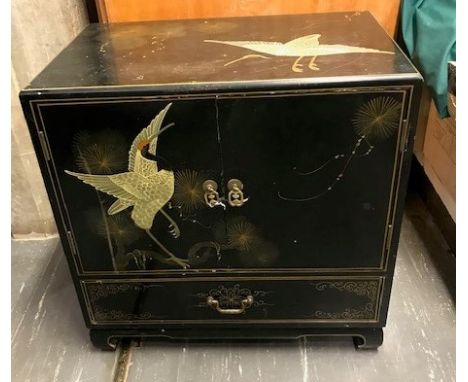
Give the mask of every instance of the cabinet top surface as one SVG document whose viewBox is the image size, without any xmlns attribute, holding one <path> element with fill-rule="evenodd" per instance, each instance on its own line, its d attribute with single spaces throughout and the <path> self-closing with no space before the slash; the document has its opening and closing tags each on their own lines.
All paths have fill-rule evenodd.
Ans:
<svg viewBox="0 0 468 382">
<path fill-rule="evenodd" d="M 210 83 L 245 84 L 256 82 L 322 83 L 345 81 L 351 77 L 364 80 L 392 76 L 418 75 L 416 70 L 394 42 L 378 24 L 369 12 L 356 13 L 341 13 L 211 19 L 105 24 L 89 24 L 31 83 L 27 89 L 84 88 L 175 85 L 203 86 Z"/>
</svg>

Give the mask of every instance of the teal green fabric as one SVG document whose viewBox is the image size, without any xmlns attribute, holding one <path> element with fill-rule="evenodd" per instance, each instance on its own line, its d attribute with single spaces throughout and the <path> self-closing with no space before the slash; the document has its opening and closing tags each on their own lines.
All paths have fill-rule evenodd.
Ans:
<svg viewBox="0 0 468 382">
<path fill-rule="evenodd" d="M 447 101 L 448 69 L 448 61 L 456 61 L 456 0 L 401 0 L 401 32 L 409 54 L 411 58 L 422 74 L 431 91 L 440 116 L 444 118 L 448 116 Z"/>
</svg>

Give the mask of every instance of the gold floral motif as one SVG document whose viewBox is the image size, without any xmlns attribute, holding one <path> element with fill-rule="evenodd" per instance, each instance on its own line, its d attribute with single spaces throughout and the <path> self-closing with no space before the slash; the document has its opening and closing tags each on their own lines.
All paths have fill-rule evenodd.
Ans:
<svg viewBox="0 0 468 382">
<path fill-rule="evenodd" d="M 93 284 L 87 284 L 87 290 L 90 297 L 90 302 L 94 303 L 101 298 L 110 296 L 114 295 L 128 291 L 132 287 L 128 284 L 118 284 L 98 283 Z"/>
<path fill-rule="evenodd" d="M 92 307 L 94 316 L 97 321 L 113 321 L 132 320 L 136 319 L 145 320 L 152 318 L 152 314 L 150 312 L 134 313 L 127 313 L 120 310 L 112 309 L 111 310 L 103 309 L 98 305 L 98 301 L 103 298 L 127 292 L 133 289 L 138 291 L 142 290 L 140 286 L 131 286 L 128 284 L 117 284 L 98 283 L 94 284 L 88 284 L 87 289 Z"/>
<path fill-rule="evenodd" d="M 94 312 L 94 316 L 97 321 L 118 321 L 141 320 L 147 320 L 152 318 L 152 314 L 150 312 L 146 312 L 138 314 L 129 313 L 125 313 L 119 310 L 103 310 L 97 307 Z"/>
<path fill-rule="evenodd" d="M 321 282 L 316 285 L 316 290 L 322 291 L 327 288 L 331 288 L 336 289 L 340 291 L 346 291 L 361 296 L 367 296 L 371 300 L 375 300 L 379 283 L 376 281 L 363 281 L 361 282 L 347 281 L 345 282 Z"/>
<path fill-rule="evenodd" d="M 98 174 L 110 174 L 124 169 L 126 165 L 126 160 L 127 152 L 125 146 L 125 140 L 120 134 L 107 129 L 92 135 L 85 131 L 78 132 L 73 139 L 73 151 L 75 155 L 75 161 L 78 168 L 83 171 L 89 174 L 93 173 Z"/>
<path fill-rule="evenodd" d="M 227 222 L 227 234 L 228 244 L 233 247 L 246 252 L 250 251 L 254 245 L 258 242 L 260 238 L 258 232 L 256 228 L 253 224 L 248 221 L 244 219 L 240 219 Z"/>
<path fill-rule="evenodd" d="M 315 288 L 320 291 L 323 291 L 328 288 L 337 290 L 343 292 L 353 293 L 359 296 L 365 296 L 371 301 L 361 308 L 348 308 L 341 312 L 329 312 L 317 311 L 313 314 L 318 318 L 323 319 L 370 319 L 374 317 L 375 313 L 375 302 L 377 297 L 379 282 L 377 281 L 364 281 L 360 282 L 350 281 L 335 281 L 331 282 L 325 281 L 316 284 Z"/>
<path fill-rule="evenodd" d="M 361 319 L 370 319 L 374 317 L 374 303 L 367 303 L 363 309 L 352 309 L 348 308 L 341 312 L 332 313 L 330 312 L 316 311 L 315 316 L 320 319 L 348 319 L 352 320 Z"/>
<path fill-rule="evenodd" d="M 255 225 L 242 216 L 239 216 L 228 219 L 226 223 L 222 221 L 215 223 L 212 228 L 213 235 L 215 240 L 211 243 L 210 247 L 214 248 L 216 244 L 216 252 L 219 258 L 223 251 L 236 250 L 240 260 L 245 266 L 254 267 L 268 266 L 274 263 L 279 255 L 279 250 L 275 244 L 266 239 Z M 208 246 L 202 245 L 207 248 L 204 251 L 205 255 L 204 260 L 215 253 L 214 251 L 207 252 Z M 197 252 L 200 248 L 195 249 L 191 252 Z"/>
<path fill-rule="evenodd" d="M 204 200 L 202 186 L 204 179 L 200 176 L 198 172 L 194 170 L 187 169 L 175 172 L 175 186 L 173 198 L 174 205 L 180 207 L 183 213 L 187 213 L 189 214 L 198 209 L 204 206 Z"/>
<path fill-rule="evenodd" d="M 360 107 L 357 111 L 352 121 L 357 134 L 371 140 L 383 140 L 389 137 L 398 129 L 401 110 L 401 103 L 390 97 L 381 96 L 372 99 Z"/>
</svg>

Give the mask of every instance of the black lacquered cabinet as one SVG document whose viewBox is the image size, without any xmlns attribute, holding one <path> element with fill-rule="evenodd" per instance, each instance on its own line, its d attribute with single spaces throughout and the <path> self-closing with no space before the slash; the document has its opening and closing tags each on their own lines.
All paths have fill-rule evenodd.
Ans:
<svg viewBox="0 0 468 382">
<path fill-rule="evenodd" d="M 378 347 L 382 341 L 382 328 L 385 324 L 397 248 L 422 77 L 368 13 L 352 14 L 331 14 L 98 25 L 89 25 L 20 95 L 82 309 L 94 343 L 103 348 L 114 348 L 119 337 L 220 338 L 294 338 L 306 335 L 346 335 L 355 337 L 358 347 Z"/>
</svg>

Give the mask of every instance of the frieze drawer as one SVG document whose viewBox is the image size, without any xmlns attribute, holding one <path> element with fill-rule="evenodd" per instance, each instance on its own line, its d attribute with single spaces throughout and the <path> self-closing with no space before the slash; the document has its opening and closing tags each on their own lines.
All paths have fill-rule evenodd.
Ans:
<svg viewBox="0 0 468 382">
<path fill-rule="evenodd" d="M 217 280 L 204 281 L 163 279 L 156 282 L 149 280 L 115 280 L 83 281 L 82 285 L 87 301 L 90 322 L 95 325 L 112 324 L 130 324 L 211 323 L 223 321 L 233 321 L 237 323 L 277 323 L 300 322 L 309 323 L 332 322 L 378 322 L 380 301 L 383 278 L 372 277 L 358 278 L 339 278 L 311 277 L 312 278 L 240 279 L 235 281 Z"/>
</svg>

